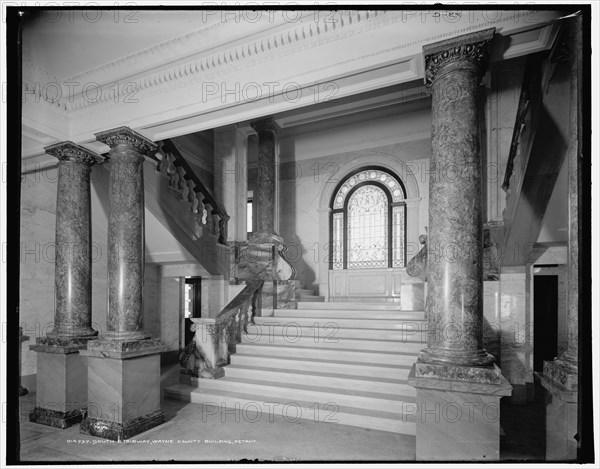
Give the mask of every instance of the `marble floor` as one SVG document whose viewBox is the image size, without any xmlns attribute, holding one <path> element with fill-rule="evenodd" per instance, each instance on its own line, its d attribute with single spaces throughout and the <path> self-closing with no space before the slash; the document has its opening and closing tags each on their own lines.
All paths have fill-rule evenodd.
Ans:
<svg viewBox="0 0 600 469">
<path fill-rule="evenodd" d="M 415 437 L 348 426 L 302 420 L 296 422 L 288 421 L 277 415 L 257 417 L 233 412 L 208 410 L 202 405 L 164 399 L 160 405 L 167 415 L 166 423 L 124 442 L 111 442 L 79 433 L 78 426 L 63 430 L 28 422 L 28 414 L 35 404 L 35 393 L 21 397 L 21 461 L 37 462 L 169 461 L 291 461 L 410 461 L 415 459 Z M 524 407 L 502 404 L 504 436 L 501 443 L 501 457 L 505 460 L 541 460 L 544 452 L 543 400 Z M 164 366 L 161 384 L 163 388 L 177 382 L 179 365 Z"/>
</svg>

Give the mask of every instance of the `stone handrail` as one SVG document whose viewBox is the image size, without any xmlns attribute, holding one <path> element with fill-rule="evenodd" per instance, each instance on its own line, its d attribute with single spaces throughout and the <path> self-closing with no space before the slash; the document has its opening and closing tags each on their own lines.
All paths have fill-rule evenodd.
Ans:
<svg viewBox="0 0 600 469">
<path fill-rule="evenodd" d="M 247 332 L 248 322 L 253 323 L 254 317 L 262 315 L 261 299 L 263 280 L 255 280 L 248 283 L 244 289 L 229 302 L 215 318 L 191 318 L 192 322 L 191 330 L 195 332 L 194 338 L 186 347 L 180 355 L 181 373 L 199 378 L 216 379 L 224 376 L 223 366 L 229 364 L 229 354 L 235 353 L 237 344 L 241 342 L 243 332 Z"/>
<path fill-rule="evenodd" d="M 164 156 L 159 166 L 159 171 L 168 177 L 170 188 L 179 193 L 182 200 L 190 204 L 191 211 L 200 215 L 201 224 L 206 226 L 209 233 L 217 236 L 220 244 L 227 245 L 227 225 L 230 218 L 222 207 L 217 203 L 212 195 L 196 174 L 171 140 L 167 139 L 161 142 L 161 148 Z"/>
</svg>

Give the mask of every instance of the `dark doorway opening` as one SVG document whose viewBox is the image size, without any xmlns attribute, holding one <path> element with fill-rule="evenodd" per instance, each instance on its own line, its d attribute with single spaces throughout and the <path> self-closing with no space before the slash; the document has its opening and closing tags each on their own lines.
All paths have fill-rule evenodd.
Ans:
<svg viewBox="0 0 600 469">
<path fill-rule="evenodd" d="M 558 276 L 554 275 L 536 275 L 534 278 L 534 371 L 543 372 L 543 362 L 552 360 L 557 356 L 558 323 Z"/>
<path fill-rule="evenodd" d="M 201 277 L 189 277 L 185 279 L 185 299 L 186 303 L 185 308 L 185 320 L 184 345 L 187 345 L 193 339 L 194 335 L 190 328 L 192 322 L 190 318 L 201 318 Z"/>
</svg>

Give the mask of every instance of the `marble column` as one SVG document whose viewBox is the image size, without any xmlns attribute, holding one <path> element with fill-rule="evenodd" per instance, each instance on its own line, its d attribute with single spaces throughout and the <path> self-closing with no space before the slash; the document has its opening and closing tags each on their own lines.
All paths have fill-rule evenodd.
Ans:
<svg viewBox="0 0 600 469">
<path fill-rule="evenodd" d="M 108 301 L 107 332 L 102 335 L 106 338 L 136 340 L 145 339 L 150 336 L 143 331 L 143 286 L 145 259 L 144 244 L 144 201 L 143 168 L 144 156 L 156 152 L 157 145 L 126 127 L 120 128 L 96 134 L 96 138 L 110 147 L 109 159 L 111 163 L 109 185 L 108 256 Z"/>
<path fill-rule="evenodd" d="M 112 440 L 126 439 L 164 422 L 164 413 L 160 409 L 160 353 L 165 349 L 159 338 L 151 338 L 143 329 L 143 289 L 145 260 L 143 163 L 145 156 L 154 156 L 157 146 L 145 137 L 125 126 L 96 134 L 96 138 L 110 147 L 109 157 L 110 163 L 108 239 L 108 297 L 107 330 L 97 339 L 89 342 L 86 350 L 80 353 L 88 357 L 88 412 L 80 427 L 81 432 Z"/>
<path fill-rule="evenodd" d="M 428 321 L 428 347 L 421 351 L 408 379 L 417 390 L 416 404 L 422 411 L 417 417 L 417 459 L 440 460 L 499 460 L 499 398 L 510 393 L 512 387 L 502 376 L 491 355 L 483 349 L 483 269 L 482 175 L 479 126 L 479 86 L 487 65 L 494 29 L 489 29 L 424 46 L 425 82 L 432 94 L 432 174 L 430 178 L 427 317 Z M 429 415 L 429 408 L 439 410 L 438 418 Z M 442 410 L 452 405 L 451 417 Z"/>
<path fill-rule="evenodd" d="M 258 152 L 256 194 L 256 201 L 254 205 L 256 212 L 256 232 L 253 239 L 264 241 L 281 241 L 280 237 L 276 235 L 274 225 L 275 216 L 276 178 L 276 157 L 275 153 L 276 137 L 281 130 L 279 126 L 273 118 L 268 118 L 256 121 L 250 124 L 253 129 L 257 132 L 258 138 Z"/>
<path fill-rule="evenodd" d="M 567 51 L 570 62 L 570 124 L 569 147 L 567 155 L 568 173 L 568 213 L 567 312 L 567 346 L 564 353 L 552 361 L 545 361 L 541 381 L 548 394 L 546 413 L 547 450 L 546 455 L 547 460 L 574 460 L 577 456 L 577 443 L 578 381 L 578 349 L 579 343 L 578 332 L 581 303 L 579 295 L 581 262 L 579 249 L 582 239 L 580 228 L 581 192 L 581 153 L 582 149 L 581 94 L 582 58 L 581 17 L 576 17 L 563 25 L 563 35 L 557 39 L 560 47 Z"/>
<path fill-rule="evenodd" d="M 258 136 L 258 147 L 257 180 L 255 194 L 255 203 L 256 231 L 247 243 L 239 246 L 239 258 L 236 262 L 239 279 L 263 278 L 265 282 L 262 291 L 262 305 L 265 315 L 271 315 L 274 308 L 283 307 L 290 307 L 291 302 L 295 306 L 297 284 L 294 280 L 295 276 L 295 269 L 286 258 L 285 254 L 287 247 L 282 237 L 276 233 L 276 216 L 277 178 L 276 137 L 281 129 L 273 118 L 269 117 L 249 123 L 251 127 L 255 130 Z"/>
<path fill-rule="evenodd" d="M 36 339 L 36 345 L 29 347 L 37 352 L 36 407 L 30 415 L 30 421 L 60 428 L 66 428 L 80 421 L 87 403 L 87 361 L 79 352 L 87 346 L 88 341 L 99 333 L 92 328 L 91 295 L 91 211 L 90 178 L 91 166 L 105 160 L 102 156 L 72 142 L 63 142 L 44 148 L 47 153 L 58 158 L 58 179 L 56 213 L 55 272 L 55 310 L 53 330 L 44 337 Z"/>
</svg>

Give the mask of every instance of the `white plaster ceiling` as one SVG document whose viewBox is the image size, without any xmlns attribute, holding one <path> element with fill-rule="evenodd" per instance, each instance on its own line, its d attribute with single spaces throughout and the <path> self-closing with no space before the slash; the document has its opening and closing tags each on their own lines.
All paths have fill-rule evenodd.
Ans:
<svg viewBox="0 0 600 469">
<path fill-rule="evenodd" d="M 498 46 L 491 56 L 493 61 L 549 49 L 556 29 L 550 22 L 562 13 L 555 11 L 520 11 L 464 12 L 461 16 L 447 17 L 449 12 L 382 10 L 304 11 L 299 17 L 285 18 L 282 11 L 263 11 L 258 19 L 239 18 L 252 12 L 216 11 L 138 10 L 129 19 L 123 10 L 115 21 L 114 12 L 104 9 L 96 22 L 98 12 L 64 11 L 56 18 L 49 12 L 24 27 L 23 77 L 28 91 L 37 84 L 43 86 L 55 78 L 64 89 L 60 102 L 28 98 L 23 104 L 24 158 L 43 156 L 43 146 L 59 141 L 69 139 L 101 152 L 105 149 L 95 142 L 94 133 L 123 125 L 134 128 L 153 140 L 169 138 L 310 106 L 327 96 L 326 90 L 315 100 L 313 85 L 335 84 L 337 99 L 423 78 L 422 45 L 494 26 L 498 34 Z M 116 101 L 112 90 L 115 85 L 123 86 L 131 82 L 138 91 L 133 102 Z M 258 83 L 261 99 L 255 100 L 236 93 L 228 95 L 224 92 L 249 83 Z M 303 91 L 300 100 L 288 99 L 281 89 L 293 82 Z M 101 99 L 95 100 L 81 92 L 86 83 L 99 83 Z M 264 84 L 273 81 L 279 83 L 278 94 L 272 96 Z M 218 84 L 220 93 L 210 94 L 202 86 L 207 83 Z M 64 81 L 75 81 L 74 92 L 70 92 Z"/>
<path fill-rule="evenodd" d="M 219 46 L 244 37 L 259 30 L 264 30 L 268 17 L 256 23 L 238 22 L 237 27 L 216 29 L 212 26 L 228 20 L 235 25 L 235 17 L 230 15 L 223 16 L 222 11 L 174 10 L 40 10 L 39 16 L 31 18 L 23 29 L 23 56 L 45 70 L 51 75 L 61 80 L 76 76 L 82 73 L 113 62 L 149 48 L 195 31 L 206 29 L 207 34 L 203 41 L 195 46 L 198 51 L 207 51 Z"/>
</svg>

